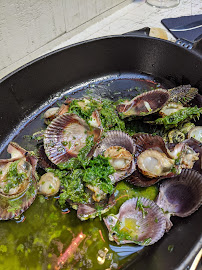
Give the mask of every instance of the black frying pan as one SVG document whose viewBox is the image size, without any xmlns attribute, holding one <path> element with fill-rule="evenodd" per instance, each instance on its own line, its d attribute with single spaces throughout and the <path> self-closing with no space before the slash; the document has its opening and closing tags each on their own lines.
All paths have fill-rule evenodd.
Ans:
<svg viewBox="0 0 202 270">
<path fill-rule="evenodd" d="M 119 97 L 128 95 L 126 90 L 130 88 L 134 90 L 136 86 L 143 88 L 154 87 L 159 83 L 164 87 L 168 88 L 182 84 L 190 84 L 196 87 L 202 92 L 202 40 L 197 43 L 191 51 L 187 49 L 170 42 L 145 36 L 128 36 L 115 36 L 96 39 L 60 49 L 39 58 L 10 74 L 0 81 L 0 91 L 1 95 L 0 102 L 0 141 L 1 145 L 0 150 L 2 153 L 1 157 L 5 157 L 5 148 L 10 140 L 16 140 L 23 146 L 22 136 L 16 134 L 23 134 L 23 128 L 42 111 L 56 100 L 61 98 L 65 93 L 70 95 L 81 96 L 85 90 L 88 83 L 96 85 L 98 93 L 112 98 L 114 92 L 121 92 Z M 183 219 L 176 217 L 172 219 L 174 225 L 170 232 L 154 245 L 143 249 L 132 261 L 125 265 L 124 269 L 136 269 L 140 270 L 145 269 L 151 270 L 182 269 L 186 269 L 201 246 L 201 220 L 202 208 L 191 216 Z M 174 245 L 174 251 L 170 253 L 168 250 L 168 245 Z"/>
</svg>

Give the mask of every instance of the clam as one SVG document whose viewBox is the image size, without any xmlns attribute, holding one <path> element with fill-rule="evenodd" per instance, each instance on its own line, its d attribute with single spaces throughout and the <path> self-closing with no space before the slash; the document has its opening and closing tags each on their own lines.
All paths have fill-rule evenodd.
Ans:
<svg viewBox="0 0 202 270">
<path fill-rule="evenodd" d="M 91 131 L 89 127 L 85 121 L 75 114 L 66 113 L 59 116 L 53 120 L 47 128 L 44 134 L 44 146 L 45 152 L 49 160 L 56 165 L 68 161 L 71 157 L 77 157 L 79 152 L 86 144 L 86 140 L 89 135 L 94 135 L 94 141 L 97 141 L 102 131 L 98 129 Z"/>
<path fill-rule="evenodd" d="M 202 126 L 196 126 L 192 128 L 188 133 L 188 138 L 193 138 L 197 140 L 201 143 L 202 143 Z"/>
<path fill-rule="evenodd" d="M 109 157 L 109 161 L 116 171 L 113 175 L 113 181 L 116 182 L 121 180 L 130 175 L 135 169 L 134 160 L 133 155 L 135 151 L 135 145 L 131 137 L 127 134 L 121 131 L 110 131 L 106 133 L 106 137 L 99 143 L 95 150 L 94 155 L 95 157 L 99 155 L 104 155 L 105 157 Z"/>
<path fill-rule="evenodd" d="M 141 245 L 151 245 L 158 241 L 165 233 L 166 225 L 166 220 L 162 211 L 154 202 L 148 199 L 142 197 L 140 198 L 133 198 L 128 200 L 122 204 L 117 215 L 110 215 L 103 219 L 107 227 L 109 232 L 109 239 L 116 242 L 118 244 L 135 243 Z"/>
<path fill-rule="evenodd" d="M 202 203 L 202 175 L 195 170 L 183 169 L 181 174 L 171 179 L 166 180 L 160 185 L 159 194 L 156 202 L 159 207 L 163 209 L 164 212 L 167 219 L 167 230 L 171 229 L 172 223 L 170 220 L 170 216 L 186 217 L 190 215 L 196 211 L 200 207 Z"/>
<path fill-rule="evenodd" d="M 11 159 L 0 159 L 0 172 L 1 170 L 0 179 L 0 220 L 6 220 L 11 219 L 23 213 L 27 209 L 28 209 L 33 202 L 36 196 L 37 191 L 36 184 L 36 179 L 37 177 L 36 172 L 37 158 L 15 143 L 11 142 L 8 147 L 7 151 L 11 154 Z"/>
<path fill-rule="evenodd" d="M 60 179 L 54 175 L 55 174 L 51 172 L 47 172 L 41 176 L 40 181 L 38 183 L 38 192 L 46 196 L 52 196 L 59 192 L 60 186 Z"/>
<path fill-rule="evenodd" d="M 139 95 L 134 98 L 130 101 L 124 101 L 126 102 L 120 104 L 116 106 L 118 113 L 122 113 L 123 117 L 136 116 L 143 116 L 151 114 L 156 112 L 160 110 L 168 101 L 170 96 L 168 90 L 158 89 L 156 90 L 150 91 Z"/>
</svg>

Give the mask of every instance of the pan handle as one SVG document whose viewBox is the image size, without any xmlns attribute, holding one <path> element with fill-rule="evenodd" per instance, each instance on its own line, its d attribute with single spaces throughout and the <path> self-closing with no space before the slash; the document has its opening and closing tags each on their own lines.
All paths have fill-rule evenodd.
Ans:
<svg viewBox="0 0 202 270">
<path fill-rule="evenodd" d="M 183 38 L 177 40 L 176 43 L 177 44 L 188 49 L 191 49 L 199 53 L 200 54 L 202 54 L 202 38 L 201 35 L 199 40 L 199 36 L 195 41 L 194 43 L 193 43 L 185 39 L 181 39 Z"/>
<path fill-rule="evenodd" d="M 177 44 L 188 49 L 191 49 L 199 53 L 200 54 L 202 54 L 202 36 L 200 35 L 195 41 L 194 43 L 191 42 L 187 40 L 183 39 L 179 39 L 176 41 L 176 45 Z M 124 36 L 149 36 L 150 32 L 150 28 L 149 27 L 145 27 L 140 29 L 132 31 L 122 34 Z"/>
<path fill-rule="evenodd" d="M 122 34 L 124 36 L 149 36 L 150 30 L 150 28 L 149 27 L 145 27 L 140 29 L 132 31 Z"/>
</svg>

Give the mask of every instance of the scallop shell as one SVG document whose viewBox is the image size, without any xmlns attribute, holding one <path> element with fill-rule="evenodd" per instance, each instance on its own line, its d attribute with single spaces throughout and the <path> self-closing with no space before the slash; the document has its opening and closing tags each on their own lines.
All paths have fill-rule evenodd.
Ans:
<svg viewBox="0 0 202 270">
<path fill-rule="evenodd" d="M 104 155 L 105 151 L 114 146 L 115 147 L 122 147 L 128 151 L 132 155 L 134 154 L 135 150 L 135 145 L 133 139 L 127 134 L 121 131 L 110 131 L 106 133 L 106 137 L 100 142 L 96 148 L 94 153 L 94 157 L 95 157 L 99 155 Z M 125 178 L 131 174 L 135 169 L 134 159 L 133 158 L 129 167 L 128 165 L 128 168 L 124 170 L 117 170 L 113 175 L 113 181 L 117 182 Z"/>
<path fill-rule="evenodd" d="M 115 204 L 116 203 L 114 195 L 112 194 L 110 197 L 105 199 L 105 200 L 95 204 L 78 204 L 77 211 L 77 217 L 81 220 L 83 221 L 89 219 L 93 219 L 101 214 L 103 214 L 110 210 Z M 101 209 L 99 212 L 98 209 L 97 211 L 98 205 Z"/>
<path fill-rule="evenodd" d="M 44 134 L 44 146 L 45 152 L 49 160 L 53 163 L 57 165 L 58 164 L 66 161 L 73 157 L 77 157 L 79 152 L 86 144 L 86 140 L 87 136 L 91 134 L 89 126 L 87 125 L 85 121 L 75 114 L 70 114 L 66 113 L 61 115 L 54 119 L 51 123 L 47 128 Z M 96 135 L 97 129 L 95 133 L 93 130 L 95 137 L 94 135 L 94 140 L 98 139 L 100 135 L 100 130 Z"/>
<path fill-rule="evenodd" d="M 169 94 L 170 92 L 170 97 L 169 101 L 172 102 L 180 102 L 185 105 L 186 104 L 191 101 L 195 97 L 198 92 L 198 89 L 193 87 L 190 85 L 181 85 L 179 86 L 168 90 Z"/>
<path fill-rule="evenodd" d="M 137 160 L 138 156 L 146 150 L 152 149 L 165 154 L 170 159 L 169 150 L 166 148 L 165 143 L 161 137 L 159 136 L 154 136 L 150 134 L 138 133 L 134 135 L 133 136 L 133 137 L 136 147 L 135 155 L 134 156 L 135 164 L 137 164 Z M 176 175 L 172 172 L 167 173 L 169 174 L 163 176 L 157 177 L 151 179 L 145 176 L 140 172 L 138 168 L 125 180 L 130 183 L 137 186 L 146 187 L 150 186 L 156 183 L 162 179 L 175 176 Z"/>
<path fill-rule="evenodd" d="M 110 215 L 104 218 L 105 225 L 107 226 L 111 240 L 114 240 L 118 244 L 135 243 L 141 245 L 151 245 L 158 241 L 165 233 L 166 225 L 166 220 L 163 213 L 156 203 L 150 200 L 142 197 L 143 198 L 133 198 L 123 203 L 119 210 L 119 213 L 116 215 Z"/>
<path fill-rule="evenodd" d="M 202 175 L 196 171 L 187 169 L 183 169 L 181 174 L 171 179 L 165 181 L 160 185 L 159 194 L 156 202 L 159 207 L 162 208 L 167 215 L 168 221 L 171 216 L 187 217 L 196 211 L 202 204 Z M 167 230 L 171 228 L 169 227 Z M 170 222 L 172 225 L 171 221 Z"/>
<path fill-rule="evenodd" d="M 125 102 L 121 104 L 117 105 L 116 109 L 120 114 L 121 112 L 124 117 L 135 116 L 141 116 L 148 115 L 154 113 L 158 111 L 166 104 L 169 99 L 170 96 L 168 90 L 158 89 L 156 90 L 150 91 L 137 96 L 130 101 L 129 102 Z"/>
<path fill-rule="evenodd" d="M 0 160 L 0 166 L 1 170 L 8 164 L 10 164 L 15 161 L 22 161 L 31 164 L 31 174 L 29 178 L 30 179 L 26 179 L 26 185 L 23 184 L 16 194 L 7 194 L 4 192 L 0 192 L 0 220 L 6 220 L 11 219 L 22 214 L 24 211 L 28 209 L 35 199 L 37 193 L 36 178 L 36 172 L 37 158 L 27 151 L 19 146 L 18 144 L 11 142 L 8 147 L 7 151 L 11 154 L 11 159 L 4 159 Z"/>
</svg>

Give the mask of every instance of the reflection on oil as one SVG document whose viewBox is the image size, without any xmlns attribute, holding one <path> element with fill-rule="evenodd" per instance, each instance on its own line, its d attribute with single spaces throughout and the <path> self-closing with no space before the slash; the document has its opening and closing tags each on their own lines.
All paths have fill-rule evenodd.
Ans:
<svg viewBox="0 0 202 270">
<path fill-rule="evenodd" d="M 143 246 L 128 246 L 130 245 L 117 246 L 109 245 L 110 249 L 115 252 L 117 253 L 117 254 L 120 258 L 121 259 L 126 258 L 126 257 L 135 253 L 143 249 L 145 247 Z"/>
</svg>

